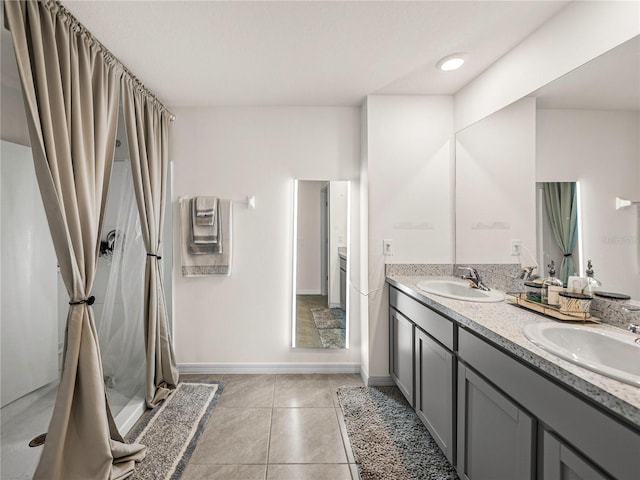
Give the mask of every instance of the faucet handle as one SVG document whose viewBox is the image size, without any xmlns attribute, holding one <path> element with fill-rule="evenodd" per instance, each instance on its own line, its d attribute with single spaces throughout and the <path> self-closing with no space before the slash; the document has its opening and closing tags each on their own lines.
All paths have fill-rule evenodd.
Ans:
<svg viewBox="0 0 640 480">
<path fill-rule="evenodd" d="M 460 270 L 468 270 L 471 275 L 477 276 L 478 274 L 477 270 L 475 268 L 464 266 L 458 266 L 457 268 Z"/>
<path fill-rule="evenodd" d="M 627 328 L 629 331 L 635 334 L 640 333 L 640 325 L 632 323 L 630 323 Z"/>
</svg>

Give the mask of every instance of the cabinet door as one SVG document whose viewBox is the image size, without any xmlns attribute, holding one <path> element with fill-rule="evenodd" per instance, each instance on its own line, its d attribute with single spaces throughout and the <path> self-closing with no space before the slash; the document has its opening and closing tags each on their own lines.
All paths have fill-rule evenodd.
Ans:
<svg viewBox="0 0 640 480">
<path fill-rule="evenodd" d="M 543 435 L 543 480 L 609 480 L 612 478 L 604 475 L 594 467 L 585 459 L 575 452 L 564 443 L 546 430 Z"/>
<path fill-rule="evenodd" d="M 414 406 L 414 391 L 413 387 L 414 377 L 414 356 L 413 351 L 414 341 L 413 337 L 414 333 L 414 327 L 412 322 L 395 310 L 390 309 L 390 373 L 397 385 L 411 405 Z"/>
<path fill-rule="evenodd" d="M 458 386 L 457 469 L 461 478 L 467 480 L 532 480 L 534 476 L 533 448 L 534 426 L 532 419 L 516 405 L 463 364 L 458 363 Z"/>
<path fill-rule="evenodd" d="M 415 386 L 415 397 L 416 401 L 415 410 L 449 461 L 454 464 L 453 431 L 453 375 L 454 357 L 452 353 L 436 342 L 423 332 L 416 328 L 415 333 L 415 373 L 416 377 Z"/>
</svg>

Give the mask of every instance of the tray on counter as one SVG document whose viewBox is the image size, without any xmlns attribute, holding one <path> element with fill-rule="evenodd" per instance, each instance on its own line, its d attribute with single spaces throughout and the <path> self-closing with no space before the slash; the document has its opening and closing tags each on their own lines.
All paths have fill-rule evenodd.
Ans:
<svg viewBox="0 0 640 480">
<path fill-rule="evenodd" d="M 517 305 L 529 310 L 539 313 L 557 320 L 577 322 L 600 322 L 598 318 L 591 316 L 588 312 L 582 313 L 573 313 L 569 314 L 560 311 L 559 307 L 549 305 L 535 302 L 528 300 L 525 292 L 506 292 L 506 298 L 507 302 Z"/>
</svg>

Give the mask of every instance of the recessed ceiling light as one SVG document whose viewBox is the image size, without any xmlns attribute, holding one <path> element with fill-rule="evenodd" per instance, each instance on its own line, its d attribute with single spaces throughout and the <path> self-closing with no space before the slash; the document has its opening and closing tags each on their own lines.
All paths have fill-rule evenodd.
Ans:
<svg viewBox="0 0 640 480">
<path fill-rule="evenodd" d="M 437 64 L 438 68 L 443 71 L 450 71 L 455 70 L 461 67 L 465 62 L 468 56 L 466 53 L 455 53 L 442 58 Z"/>
</svg>

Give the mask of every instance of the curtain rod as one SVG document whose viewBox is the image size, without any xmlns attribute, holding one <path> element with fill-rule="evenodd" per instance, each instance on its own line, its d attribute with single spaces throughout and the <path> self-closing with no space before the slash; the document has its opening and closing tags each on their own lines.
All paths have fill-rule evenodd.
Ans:
<svg viewBox="0 0 640 480">
<path fill-rule="evenodd" d="M 170 121 L 174 121 L 176 117 L 158 98 L 154 93 L 150 90 L 103 44 L 80 22 L 74 16 L 59 0 L 39 0 L 51 11 L 58 16 L 64 21 L 68 22 L 75 32 L 85 37 L 91 42 L 96 45 L 107 62 L 122 69 L 123 73 L 134 82 L 135 88 L 142 92 L 162 110 L 168 113 L 170 117 Z"/>
</svg>

